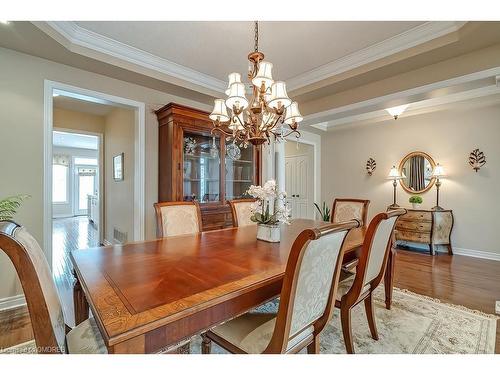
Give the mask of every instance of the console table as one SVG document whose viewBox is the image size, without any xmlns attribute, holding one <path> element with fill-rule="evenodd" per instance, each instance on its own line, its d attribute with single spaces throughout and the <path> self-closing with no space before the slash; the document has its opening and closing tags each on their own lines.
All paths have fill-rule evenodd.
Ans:
<svg viewBox="0 0 500 375">
<path fill-rule="evenodd" d="M 453 254 L 450 237 L 453 227 L 453 215 L 452 210 L 446 210 L 438 211 L 419 209 L 408 209 L 408 212 L 400 217 L 396 223 L 395 236 L 396 241 L 404 241 L 428 244 L 430 255 L 435 255 L 437 245 L 443 245 L 447 246 L 448 252 L 451 256 Z"/>
</svg>

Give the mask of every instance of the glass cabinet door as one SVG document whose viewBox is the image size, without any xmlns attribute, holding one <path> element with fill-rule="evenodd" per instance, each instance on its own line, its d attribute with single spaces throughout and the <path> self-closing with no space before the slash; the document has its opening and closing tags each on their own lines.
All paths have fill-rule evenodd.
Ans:
<svg viewBox="0 0 500 375">
<path fill-rule="evenodd" d="M 196 200 L 201 203 L 213 202 L 221 200 L 220 191 L 220 138 L 185 131 L 183 143 L 183 201 L 189 201 Z"/>
<path fill-rule="evenodd" d="M 226 200 L 229 200 L 245 198 L 251 198 L 246 192 L 251 185 L 254 184 L 254 156 L 253 147 L 249 146 L 247 148 L 241 147 L 231 142 L 226 142 L 225 169 L 225 196 Z"/>
</svg>

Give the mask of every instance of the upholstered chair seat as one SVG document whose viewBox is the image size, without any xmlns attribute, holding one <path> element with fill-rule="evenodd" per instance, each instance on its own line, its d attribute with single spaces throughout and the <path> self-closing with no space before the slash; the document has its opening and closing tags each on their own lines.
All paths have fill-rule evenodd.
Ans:
<svg viewBox="0 0 500 375">
<path fill-rule="evenodd" d="M 202 228 L 201 214 L 199 206 L 197 202 L 160 202 L 154 204 L 157 221 L 157 234 L 158 238 L 197 233 L 201 232 Z"/>
<path fill-rule="evenodd" d="M 22 285 L 26 299 L 36 346 L 38 353 L 65 353 L 76 354 L 80 353 L 91 354 L 107 353 L 107 348 L 93 318 L 88 319 L 67 333 L 69 329 L 65 324 L 62 308 L 55 284 L 47 261 L 42 250 L 37 242 L 25 228 L 11 221 L 0 221 L 0 249 L 6 253 L 13 263 Z"/>
<path fill-rule="evenodd" d="M 203 334 L 202 353 L 209 353 L 211 340 L 232 353 L 296 353 L 307 347 L 308 353 L 319 353 L 319 335 L 331 317 L 333 309 L 343 256 L 342 245 L 349 230 L 360 225 L 359 221 L 352 221 L 340 224 L 329 224 L 321 228 L 307 229 L 299 234 L 292 246 L 285 271 L 277 314 L 271 313 L 250 312 L 224 323 Z"/>
<path fill-rule="evenodd" d="M 228 202 L 231 208 L 233 222 L 233 226 L 238 227 L 243 226 L 256 225 L 257 223 L 251 220 L 252 212 L 251 208 L 254 203 L 255 205 L 255 199 L 240 199 L 236 200 L 232 200 Z"/>
<path fill-rule="evenodd" d="M 340 301 L 342 297 L 343 296 L 347 294 L 351 288 L 353 284 L 355 279 L 355 275 L 352 275 L 347 278 L 339 282 L 339 284 L 337 292 L 337 300 Z M 369 290 L 370 289 L 370 285 L 365 285 L 362 290 L 362 294 Z"/>
<path fill-rule="evenodd" d="M 84 321 L 70 331 L 66 336 L 68 351 L 71 354 L 107 354 L 107 349 L 95 321 L 93 317 L 91 317 Z"/>
<path fill-rule="evenodd" d="M 263 352 L 269 344 L 275 328 L 277 314 L 267 313 L 250 312 L 240 316 L 226 323 L 212 329 L 212 332 L 224 340 L 239 348 L 243 352 L 251 354 L 258 354 Z M 287 350 L 290 350 L 313 333 L 313 328 L 310 326 L 303 331 L 288 342 Z"/>
</svg>

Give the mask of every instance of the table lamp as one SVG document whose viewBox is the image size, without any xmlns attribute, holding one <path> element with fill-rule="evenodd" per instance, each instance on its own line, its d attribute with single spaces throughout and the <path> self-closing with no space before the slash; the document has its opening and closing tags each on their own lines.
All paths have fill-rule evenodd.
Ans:
<svg viewBox="0 0 500 375">
<path fill-rule="evenodd" d="M 393 190 L 394 188 L 393 195 L 393 204 L 392 204 L 386 209 L 390 210 L 395 209 L 400 207 L 396 202 L 396 194 L 397 180 L 403 179 L 407 177 L 402 173 L 400 174 L 398 169 L 394 166 L 393 166 L 390 171 L 388 177 L 388 179 L 392 179 L 393 181 Z"/>
<path fill-rule="evenodd" d="M 445 177 L 444 168 L 438 163 L 435 167 L 432 173 L 432 177 L 436 178 L 436 183 L 435 183 L 437 191 L 436 204 L 437 205 L 432 208 L 432 210 L 437 211 L 441 211 L 444 209 L 443 208 L 439 206 L 439 192 L 441 184 L 440 178 L 441 179 Z"/>
</svg>

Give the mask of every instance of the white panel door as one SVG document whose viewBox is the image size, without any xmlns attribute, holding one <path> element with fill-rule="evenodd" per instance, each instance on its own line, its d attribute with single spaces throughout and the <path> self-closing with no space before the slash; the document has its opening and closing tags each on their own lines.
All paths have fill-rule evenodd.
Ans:
<svg viewBox="0 0 500 375">
<path fill-rule="evenodd" d="M 285 185 L 288 196 L 288 200 L 291 210 L 292 218 L 311 218 L 311 211 L 313 186 L 313 182 L 308 178 L 308 174 L 310 166 L 309 156 L 303 155 L 291 156 L 285 158 Z"/>
</svg>

